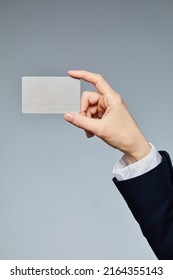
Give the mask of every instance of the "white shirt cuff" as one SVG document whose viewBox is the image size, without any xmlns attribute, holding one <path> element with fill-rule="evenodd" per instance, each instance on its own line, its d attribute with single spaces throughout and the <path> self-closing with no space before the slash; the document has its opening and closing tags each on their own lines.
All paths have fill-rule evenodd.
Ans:
<svg viewBox="0 0 173 280">
<path fill-rule="evenodd" d="M 161 162 L 162 158 L 161 156 L 153 144 L 150 143 L 151 147 L 151 151 L 150 152 L 147 156 L 140 160 L 134 163 L 129 165 L 128 161 L 126 156 L 124 155 L 114 167 L 113 169 L 113 173 L 117 180 L 120 181 L 130 179 L 141 175 L 144 174 L 157 166 Z"/>
</svg>

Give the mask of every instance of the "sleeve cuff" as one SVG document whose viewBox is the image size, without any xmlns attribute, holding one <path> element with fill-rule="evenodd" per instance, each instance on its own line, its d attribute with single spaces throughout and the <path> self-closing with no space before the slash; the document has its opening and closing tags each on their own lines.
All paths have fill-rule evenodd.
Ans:
<svg viewBox="0 0 173 280">
<path fill-rule="evenodd" d="M 127 158 L 124 154 L 123 156 L 116 164 L 113 169 L 113 173 L 117 180 L 120 181 L 129 179 L 142 175 L 156 167 L 158 165 L 159 165 L 162 160 L 162 158 L 160 154 L 157 150 L 154 145 L 150 143 L 151 147 L 151 150 L 149 154 L 145 157 L 139 161 L 129 165 L 128 162 Z"/>
</svg>

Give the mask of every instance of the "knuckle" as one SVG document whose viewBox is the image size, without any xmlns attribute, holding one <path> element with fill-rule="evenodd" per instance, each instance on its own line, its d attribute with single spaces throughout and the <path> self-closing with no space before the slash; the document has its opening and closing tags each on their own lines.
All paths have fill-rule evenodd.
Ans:
<svg viewBox="0 0 173 280">
<path fill-rule="evenodd" d="M 116 93 L 116 95 L 114 97 L 114 103 L 117 105 L 122 105 L 124 103 L 122 98 L 120 94 Z"/>
<path fill-rule="evenodd" d="M 100 80 L 104 78 L 103 77 L 101 74 L 97 74 L 97 78 Z"/>
<path fill-rule="evenodd" d="M 117 93 L 116 98 L 117 98 L 117 102 L 118 101 L 121 103 L 123 103 L 123 100 L 120 94 Z"/>
</svg>

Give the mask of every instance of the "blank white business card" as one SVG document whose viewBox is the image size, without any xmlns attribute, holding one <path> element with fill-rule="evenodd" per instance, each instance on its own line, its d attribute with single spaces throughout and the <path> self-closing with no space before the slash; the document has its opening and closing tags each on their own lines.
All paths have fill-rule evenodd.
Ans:
<svg viewBox="0 0 173 280">
<path fill-rule="evenodd" d="M 29 76 L 22 78 L 22 112 L 25 113 L 65 113 L 69 111 L 76 112 L 80 112 L 80 80 L 75 78 L 67 77 L 33 77 Z"/>
</svg>

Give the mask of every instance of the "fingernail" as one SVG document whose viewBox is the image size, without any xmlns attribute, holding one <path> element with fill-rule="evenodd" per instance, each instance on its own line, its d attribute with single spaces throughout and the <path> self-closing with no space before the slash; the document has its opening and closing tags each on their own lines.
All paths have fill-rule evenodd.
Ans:
<svg viewBox="0 0 173 280">
<path fill-rule="evenodd" d="M 65 114 L 65 119 L 68 121 L 72 121 L 74 117 L 72 114 L 68 113 Z"/>
</svg>

